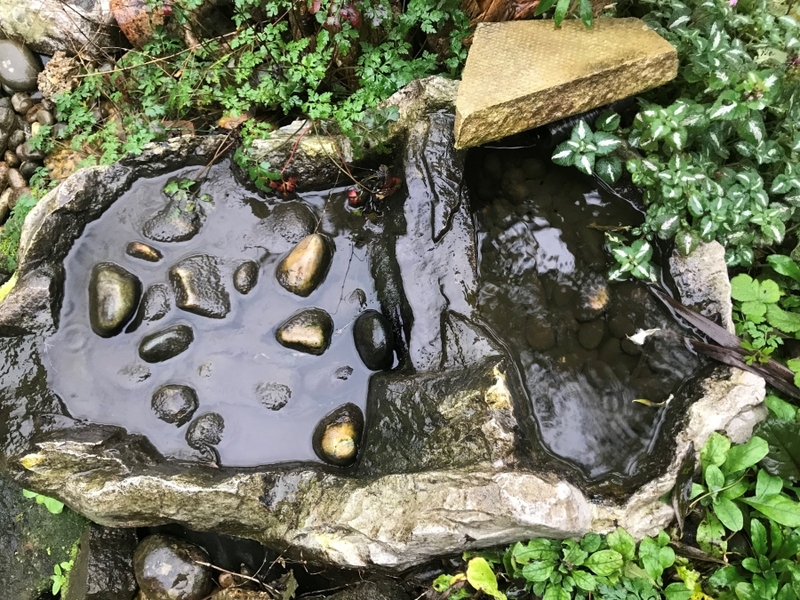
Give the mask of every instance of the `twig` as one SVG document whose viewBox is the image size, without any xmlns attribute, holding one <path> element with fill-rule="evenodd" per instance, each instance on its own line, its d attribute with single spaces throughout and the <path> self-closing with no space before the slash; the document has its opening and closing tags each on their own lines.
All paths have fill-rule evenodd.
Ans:
<svg viewBox="0 0 800 600">
<path fill-rule="evenodd" d="M 233 572 L 208 562 L 194 560 L 195 564 L 206 567 L 246 580 L 257 583 L 270 593 L 276 596 L 279 594 L 279 591 L 257 578 Z"/>
</svg>

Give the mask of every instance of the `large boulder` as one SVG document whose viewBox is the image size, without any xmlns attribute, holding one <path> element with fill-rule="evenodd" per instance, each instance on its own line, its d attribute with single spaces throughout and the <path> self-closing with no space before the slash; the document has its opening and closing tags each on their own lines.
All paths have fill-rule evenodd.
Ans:
<svg viewBox="0 0 800 600">
<path fill-rule="evenodd" d="M 64 271 L 57 269 L 86 225 L 119 198 L 135 178 L 164 175 L 187 164 L 205 165 L 215 153 L 220 138 L 185 140 L 154 146 L 140 157 L 78 172 L 45 197 L 26 219 L 19 258 L 20 282 L 0 309 L 0 364 L 0 412 L 7 423 L 0 435 L 0 469 L 32 489 L 61 498 L 78 511 L 106 526 L 152 526 L 172 521 L 191 528 L 250 538 L 288 553 L 341 566 L 377 566 L 401 570 L 439 555 L 536 536 L 577 537 L 588 531 L 608 531 L 618 524 L 640 537 L 668 524 L 673 510 L 659 499 L 672 488 L 681 463 L 714 431 L 726 431 L 741 440 L 763 414 L 764 381 L 750 374 L 721 367 L 695 385 L 696 397 L 676 400 L 667 410 L 654 457 L 646 457 L 622 491 L 585 483 L 577 470 L 553 458 L 533 433 L 531 407 L 522 392 L 514 358 L 477 319 L 474 294 L 478 279 L 474 228 L 463 184 L 463 156 L 453 151 L 452 113 L 430 113 L 410 127 L 403 156 L 408 195 L 387 200 L 382 221 L 371 224 L 365 245 L 382 311 L 390 323 L 399 367 L 371 375 L 362 442 L 354 463 L 342 467 L 309 462 L 242 468 L 219 465 L 213 439 L 202 446 L 209 460 L 191 463 L 161 455 L 149 440 L 119 427 L 89 424 L 72 418 L 58 396 L 47 385 L 48 339 L 59 322 Z M 15 329 L 8 310 L 19 316 L 23 296 L 31 308 Z M 235 433 L 229 429 L 222 438 L 221 446 Z M 722 307 L 720 296 L 706 299 Z"/>
</svg>

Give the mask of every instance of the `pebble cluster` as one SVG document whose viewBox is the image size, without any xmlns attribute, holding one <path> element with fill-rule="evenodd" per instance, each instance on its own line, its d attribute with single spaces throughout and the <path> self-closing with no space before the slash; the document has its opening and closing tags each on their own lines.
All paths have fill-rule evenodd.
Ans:
<svg viewBox="0 0 800 600">
<path fill-rule="evenodd" d="M 94 265 L 89 285 L 89 319 L 94 333 L 107 339 L 124 331 L 133 332 L 145 322 L 155 322 L 166 316 L 173 305 L 186 313 L 210 319 L 225 319 L 233 309 L 229 287 L 244 297 L 258 285 L 260 265 L 252 260 L 241 262 L 230 275 L 224 275 L 218 258 L 209 254 L 195 254 L 181 259 L 167 269 L 168 284 L 156 283 L 143 288 L 139 278 L 120 265 L 106 261 Z M 214 411 L 196 415 L 203 403 L 197 392 L 187 385 L 167 383 L 153 393 L 151 407 L 158 418 L 177 427 L 187 425 L 185 442 L 210 464 L 220 464 L 216 447 L 226 434 L 224 417 Z M 199 234 L 207 215 L 199 202 L 191 212 L 185 209 L 186 198 L 168 198 L 166 205 L 146 220 L 142 229 L 143 240 L 130 241 L 125 248 L 127 255 L 150 264 L 158 264 L 165 254 L 156 247 L 160 244 L 188 240 Z M 308 297 L 324 282 L 334 256 L 332 241 L 322 233 L 311 232 L 287 249 L 275 272 L 276 282 L 289 292 L 300 297 Z M 355 462 L 363 429 L 363 415 L 356 405 L 347 402 L 321 420 L 313 434 L 312 445 L 320 459 L 333 465 L 346 466 Z M 309 307 L 290 315 L 275 329 L 275 339 L 284 348 L 316 356 L 324 354 L 330 345 L 334 329 L 333 317 L 323 308 Z M 371 371 L 391 369 L 394 359 L 394 344 L 391 323 L 377 310 L 363 310 L 353 324 L 353 339 L 358 355 Z M 173 359 L 191 348 L 196 334 L 189 318 L 151 332 L 141 337 L 138 344 L 138 355 L 144 363 L 155 364 Z M 291 399 L 292 391 L 288 386 L 275 382 L 263 382 L 255 388 L 262 405 L 273 412 L 282 409 Z M 286 219 L 286 211 L 275 210 L 279 218 Z"/>
</svg>

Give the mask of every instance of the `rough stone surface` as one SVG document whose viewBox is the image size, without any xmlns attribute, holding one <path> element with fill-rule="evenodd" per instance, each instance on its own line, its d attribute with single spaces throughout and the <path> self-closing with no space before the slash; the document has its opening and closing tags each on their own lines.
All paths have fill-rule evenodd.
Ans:
<svg viewBox="0 0 800 600">
<path fill-rule="evenodd" d="M 104 58 L 110 48 L 120 47 L 121 36 L 106 1 L 84 0 L 63 1 L 59 0 L 37 0 L 35 4 L 21 3 L 16 0 L 0 0 L 0 28 L 5 35 L 23 40 L 31 49 L 43 54 L 52 55 L 59 50 L 65 51 L 71 55 L 80 54 L 87 57 Z"/>
<path fill-rule="evenodd" d="M 258 280 L 259 268 L 258 264 L 253 261 L 246 261 L 236 268 L 233 275 L 233 284 L 236 291 L 244 295 L 248 294 L 255 286 Z"/>
<path fill-rule="evenodd" d="M 657 499 L 669 490 L 691 440 L 697 449 L 712 430 L 743 436 L 763 412 L 763 380 L 725 368 L 695 387 L 704 396 L 693 405 L 672 405 L 686 419 L 674 423 L 677 452 L 664 452 L 666 470 L 625 500 L 597 499 L 539 466 L 547 461 L 528 446 L 520 424 L 530 418 L 519 399 L 513 370 L 503 360 L 504 351 L 473 317 L 470 300 L 474 295 L 474 231 L 461 187 L 460 158 L 448 144 L 453 118 L 437 114 L 412 127 L 404 156 L 409 197 L 388 198 L 383 232 L 367 251 L 384 315 L 391 321 L 403 370 L 420 369 L 403 387 L 390 372 L 375 374 L 368 405 L 385 407 L 386 433 L 394 431 L 391 419 L 409 419 L 392 408 L 405 399 L 415 427 L 431 440 L 385 440 L 384 445 L 415 444 L 424 451 L 435 451 L 447 436 L 418 428 L 427 416 L 435 416 L 441 428 L 459 430 L 473 460 L 462 467 L 451 467 L 449 457 L 405 455 L 393 463 L 370 454 L 378 443 L 369 436 L 376 423 L 365 423 L 365 438 L 355 464 L 345 473 L 329 466 L 297 464 L 241 470 L 218 465 L 212 445 L 197 445 L 208 463 L 187 470 L 181 462 L 161 457 L 146 439 L 117 427 L 85 424 L 71 419 L 57 396 L 48 389 L 45 368 L 47 332 L 55 326 L 60 304 L 60 265 L 84 227 L 124 192 L 135 178 L 160 176 L 178 167 L 207 164 L 219 145 L 220 138 L 154 145 L 142 155 L 111 167 L 97 167 L 78 172 L 45 197 L 29 214 L 22 232 L 20 283 L 0 306 L 0 325 L 18 327 L 15 338 L 0 338 L 0 413 L 7 416 L 0 434 L 0 468 L 36 491 L 58 497 L 102 525 L 132 527 L 177 522 L 187 527 L 248 537 L 293 554 L 342 566 L 378 566 L 400 570 L 441 555 L 538 536 L 577 537 L 592 529 L 607 532 L 618 522 L 637 536 L 650 534 L 670 521 L 671 509 Z M 426 256 L 435 256 L 448 268 L 436 269 Z M 285 164 L 285 154 L 272 164 Z M 445 389 L 448 371 L 454 375 Z"/>
<path fill-rule="evenodd" d="M 686 257 L 682 256 L 675 250 L 669 261 L 675 285 L 682 299 L 683 303 L 711 319 L 718 318 L 721 325 L 733 333 L 735 328 L 732 319 L 731 287 L 724 259 L 725 250 L 718 242 L 714 242 L 702 244 Z"/>
<path fill-rule="evenodd" d="M 392 106 L 396 107 L 399 113 L 398 120 L 389 124 L 387 142 L 395 141 L 404 136 L 416 123 L 425 119 L 428 113 L 439 110 L 453 111 L 460 82 L 440 76 L 433 76 L 414 81 L 397 92 L 380 104 L 381 108 Z"/>
<path fill-rule="evenodd" d="M 44 506 L 22 496 L 22 488 L 4 476 L 0 476 L 0 561 L 0 572 L 3 586 L 2 597 L 7 600 L 36 600 L 45 592 L 50 590 L 52 585 L 50 578 L 55 563 L 69 560 L 71 548 L 77 541 L 87 521 L 70 510 L 58 515 L 51 514 Z"/>
<path fill-rule="evenodd" d="M 231 308 L 229 295 L 222 281 L 216 259 L 208 255 L 195 255 L 182 260 L 170 269 L 169 276 L 174 291 L 176 306 L 184 310 L 206 317 L 217 319 L 223 318 L 229 313 Z"/>
<path fill-rule="evenodd" d="M 210 593 L 213 584 L 212 572 L 209 567 L 197 564 L 199 562 L 209 562 L 208 554 L 198 546 L 167 535 L 155 534 L 144 539 L 136 549 L 133 560 L 136 578 L 141 590 L 149 600 L 202 600 Z"/>
<path fill-rule="evenodd" d="M 677 51 L 638 19 L 598 18 L 590 29 L 578 20 L 565 20 L 558 30 L 548 19 L 478 24 L 459 87 L 456 103 L 455 142 L 457 148 L 472 147 L 592 109 L 666 83 L 677 75 Z"/>
<path fill-rule="evenodd" d="M 188 386 L 177 384 L 168 384 L 157 389 L 154 393 L 151 402 L 152 409 L 161 420 L 179 427 L 190 421 L 199 404 L 196 392 Z"/>
<path fill-rule="evenodd" d="M 134 529 L 107 528 L 91 523 L 85 528 L 79 542 L 78 552 L 70 573 L 68 589 L 62 600 L 131 600 L 137 589 L 133 566 L 133 555 L 137 545 L 137 537 Z"/>
</svg>

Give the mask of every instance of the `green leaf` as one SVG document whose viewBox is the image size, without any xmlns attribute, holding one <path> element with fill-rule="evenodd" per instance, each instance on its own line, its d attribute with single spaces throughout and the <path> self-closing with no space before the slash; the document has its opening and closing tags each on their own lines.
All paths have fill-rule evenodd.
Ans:
<svg viewBox="0 0 800 600">
<path fill-rule="evenodd" d="M 619 127 L 621 120 L 620 115 L 612 111 L 608 111 L 599 116 L 595 123 L 595 128 L 607 132 L 615 131 Z"/>
<path fill-rule="evenodd" d="M 619 553 L 626 562 L 635 559 L 636 544 L 634 538 L 624 529 L 619 527 L 607 535 L 607 542 L 610 549 Z"/>
<path fill-rule="evenodd" d="M 760 287 L 757 281 L 753 280 L 749 275 L 744 274 L 740 274 L 731 279 L 731 294 L 733 299 L 743 302 L 750 301 L 759 301 L 759 291 Z"/>
<path fill-rule="evenodd" d="M 581 589 L 587 591 L 594 591 L 597 586 L 597 581 L 593 575 L 582 570 L 578 569 L 571 572 L 576 585 Z"/>
<path fill-rule="evenodd" d="M 760 469 L 758 470 L 755 494 L 758 499 L 766 495 L 778 494 L 782 491 L 783 485 L 783 481 L 781 477 L 770 475 L 766 470 Z"/>
<path fill-rule="evenodd" d="M 595 166 L 595 171 L 598 176 L 607 183 L 612 184 L 618 180 L 622 173 L 622 163 L 620 159 L 614 156 L 604 157 L 597 160 Z"/>
<path fill-rule="evenodd" d="M 769 447 L 767 441 L 757 436 L 754 436 L 744 444 L 732 446 L 728 452 L 726 460 L 721 469 L 727 474 L 735 473 L 746 469 L 756 464 L 769 453 Z"/>
<path fill-rule="evenodd" d="M 765 403 L 771 412 L 774 414 L 777 419 L 787 421 L 795 421 L 797 409 L 793 405 L 778 397 L 772 394 L 768 394 L 765 399 Z M 790 365 L 789 369 L 793 369 Z"/>
<path fill-rule="evenodd" d="M 706 552 L 715 556 L 719 556 L 723 554 L 727 551 L 726 532 L 719 520 L 711 511 L 707 511 L 705 516 L 698 527 L 696 538 L 700 548 Z"/>
<path fill-rule="evenodd" d="M 713 502 L 713 509 L 715 514 L 722 524 L 731 531 L 740 531 L 743 526 L 743 515 L 741 511 L 734 502 L 726 498 L 720 497 Z"/>
<path fill-rule="evenodd" d="M 595 161 L 595 154 L 590 152 L 585 154 L 576 154 L 573 160 L 573 164 L 578 170 L 590 176 L 593 172 Z"/>
<path fill-rule="evenodd" d="M 544 594 L 541 600 L 571 600 L 570 595 L 559 585 L 550 584 Z"/>
<path fill-rule="evenodd" d="M 542 582 L 548 580 L 555 570 L 555 562 L 535 560 L 525 565 L 521 572 L 522 576 L 528 581 L 535 582 Z"/>
<path fill-rule="evenodd" d="M 602 538 L 599 534 L 593 533 L 588 533 L 581 539 L 580 544 L 580 548 L 584 551 L 590 554 L 599 550 L 603 542 Z"/>
<path fill-rule="evenodd" d="M 592 133 L 591 129 L 585 120 L 580 120 L 573 128 L 571 135 L 571 139 L 575 141 L 590 141 L 591 139 Z M 559 0 L 559 4 L 560 6 L 561 0 Z M 558 11 L 558 7 L 556 10 Z"/>
<path fill-rule="evenodd" d="M 785 311 L 775 304 L 767 305 L 766 315 L 768 323 L 773 327 L 785 333 L 795 333 L 800 332 L 800 314 L 787 311 Z"/>
<path fill-rule="evenodd" d="M 758 300 L 765 303 L 776 303 L 779 301 L 782 294 L 778 284 L 771 280 L 764 280 L 760 282 L 759 291 L 759 296 Z"/>
<path fill-rule="evenodd" d="M 499 591 L 496 577 L 489 564 L 486 560 L 480 557 L 477 557 L 470 560 L 467 565 L 466 576 L 469 583 L 473 588 L 499 600 L 506 600 L 506 595 Z"/>
<path fill-rule="evenodd" d="M 769 519 L 788 527 L 800 527 L 800 504 L 794 501 L 782 494 L 774 494 L 770 495 L 766 495 L 760 498 L 742 498 L 741 501 L 756 509 Z"/>
<path fill-rule="evenodd" d="M 579 15 L 581 19 L 586 27 L 591 27 L 593 20 L 593 15 L 592 6 L 590 0 L 579 0 Z"/>
<path fill-rule="evenodd" d="M 575 148 L 568 142 L 563 142 L 557 146 L 551 158 L 554 163 L 561 166 L 572 166 L 574 162 L 575 153 Z"/>
<path fill-rule="evenodd" d="M 778 273 L 782 275 L 787 276 L 800 283 L 800 267 L 789 256 L 781 255 L 769 255 L 767 260 L 772 268 Z"/>
<path fill-rule="evenodd" d="M 770 418 L 757 425 L 755 429 L 756 434 L 767 441 L 769 448 L 769 452 L 762 462 L 763 468 L 773 475 L 778 476 L 786 480 L 795 481 L 800 480 L 800 423 L 783 421 Z"/>
<path fill-rule="evenodd" d="M 536 8 L 534 15 L 539 16 L 551 8 L 555 4 L 555 0 L 543 0 Z"/>
<path fill-rule="evenodd" d="M 585 562 L 585 566 L 599 576 L 610 576 L 616 573 L 623 567 L 624 563 L 623 557 L 619 552 L 612 550 L 601 550 L 591 555 Z"/>
<path fill-rule="evenodd" d="M 766 528 L 764 526 L 758 519 L 752 519 L 750 524 L 751 534 L 751 542 L 756 553 L 762 555 L 766 556 L 768 551 L 767 536 Z"/>
<path fill-rule="evenodd" d="M 682 256 L 687 256 L 695 250 L 701 241 L 701 240 L 692 230 L 682 230 L 677 232 L 674 240 L 677 249 Z"/>
<path fill-rule="evenodd" d="M 622 142 L 619 138 L 609 133 L 599 131 L 594 134 L 593 142 L 597 148 L 596 154 L 599 156 L 606 156 L 621 146 Z"/>
<path fill-rule="evenodd" d="M 704 472 L 704 478 L 709 491 L 716 492 L 720 490 L 725 484 L 725 477 L 720 468 L 715 465 L 709 465 Z"/>
<path fill-rule="evenodd" d="M 687 588 L 685 584 L 678 582 L 669 584 L 664 590 L 664 593 L 666 600 L 690 600 L 693 596 L 693 592 Z"/>
</svg>

